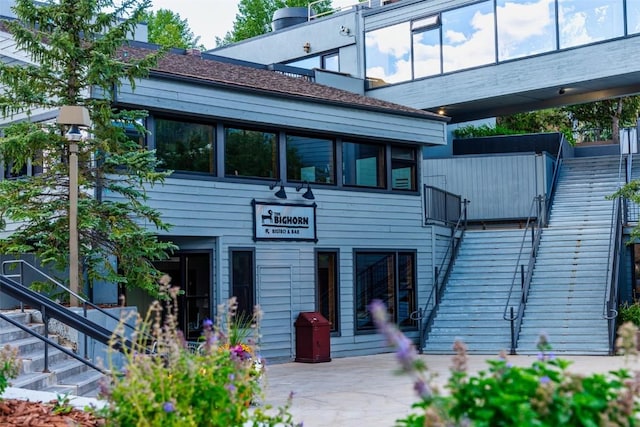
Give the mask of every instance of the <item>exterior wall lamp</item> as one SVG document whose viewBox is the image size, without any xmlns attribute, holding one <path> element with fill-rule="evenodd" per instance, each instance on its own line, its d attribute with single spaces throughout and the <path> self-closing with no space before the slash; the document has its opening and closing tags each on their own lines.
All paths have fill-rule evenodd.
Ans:
<svg viewBox="0 0 640 427">
<path fill-rule="evenodd" d="M 280 189 L 273 195 L 278 198 L 283 199 L 287 199 L 286 191 L 282 182 L 282 180 L 279 180 L 269 185 L 269 189 L 272 190 L 278 185 L 280 184 Z"/>
<path fill-rule="evenodd" d="M 315 198 L 310 187 L 310 183 L 307 181 L 305 181 L 299 185 L 295 188 L 298 193 L 305 185 L 306 183 L 307 188 L 306 192 L 302 195 L 303 198 L 307 200 L 314 200 Z"/>
<path fill-rule="evenodd" d="M 309 53 L 311 50 L 311 46 L 309 42 L 307 42 L 303 45 L 303 49 L 305 53 Z"/>
<path fill-rule="evenodd" d="M 78 142 L 82 139 L 82 135 L 79 129 L 80 126 L 87 127 L 91 127 L 91 122 L 88 110 L 82 106 L 62 106 L 59 111 L 57 122 L 58 124 L 68 126 L 69 128 L 65 136 L 69 143 L 69 229 L 69 286 L 71 293 L 70 306 L 78 306 L 79 286 L 79 246 L 77 218 L 78 210 Z"/>
</svg>

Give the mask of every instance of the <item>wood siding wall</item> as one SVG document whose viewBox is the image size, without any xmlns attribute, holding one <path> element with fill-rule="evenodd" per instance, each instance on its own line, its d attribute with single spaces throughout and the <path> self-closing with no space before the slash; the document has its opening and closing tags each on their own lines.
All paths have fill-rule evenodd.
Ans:
<svg viewBox="0 0 640 427">
<path fill-rule="evenodd" d="M 180 236 L 180 242 L 206 238 L 209 242 L 216 241 L 214 283 L 217 304 L 229 298 L 229 248 L 255 249 L 256 267 L 257 300 L 265 313 L 262 334 L 264 355 L 271 358 L 290 359 L 295 348 L 295 334 L 293 323 L 301 311 L 316 311 L 315 292 L 315 249 L 339 249 L 339 276 L 340 336 L 331 338 L 331 357 L 380 352 L 386 347 L 379 334 L 354 334 L 354 292 L 353 251 L 360 249 L 408 249 L 417 251 L 418 307 L 422 306 L 431 291 L 434 263 L 439 263 L 449 234 L 448 229 L 436 226 L 423 226 L 423 206 L 421 196 L 370 192 L 332 190 L 313 188 L 317 206 L 317 224 L 318 242 L 254 242 L 252 199 L 277 203 L 267 185 L 245 184 L 169 178 L 164 186 L 149 189 L 150 205 L 162 211 L 164 220 L 174 225 L 166 237 Z M 288 197 L 287 202 L 296 203 L 304 201 L 293 187 L 286 187 Z M 195 249 L 198 245 L 191 244 L 188 249 Z"/>
<path fill-rule="evenodd" d="M 553 165 L 552 157 L 547 154 L 524 153 L 513 155 L 469 156 L 458 156 L 453 158 L 427 159 L 423 162 L 424 167 L 423 176 L 425 184 L 441 188 L 471 201 L 468 207 L 468 217 L 470 221 L 514 220 L 528 217 L 532 199 L 536 196 L 545 194 Z"/>
</svg>

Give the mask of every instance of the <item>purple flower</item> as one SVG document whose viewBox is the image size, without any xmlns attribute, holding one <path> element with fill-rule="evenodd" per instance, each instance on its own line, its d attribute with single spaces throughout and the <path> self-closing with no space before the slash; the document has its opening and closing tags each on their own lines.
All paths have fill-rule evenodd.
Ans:
<svg viewBox="0 0 640 427">
<path fill-rule="evenodd" d="M 213 325 L 213 321 L 210 319 L 204 319 L 202 325 L 204 329 L 211 329 Z"/>
<path fill-rule="evenodd" d="M 175 407 L 173 403 L 171 402 L 165 402 L 163 405 L 163 410 L 167 413 L 171 413 L 175 411 Z"/>
<path fill-rule="evenodd" d="M 552 380 L 547 376 L 541 376 L 539 380 L 541 384 L 546 384 L 550 382 Z"/>
<path fill-rule="evenodd" d="M 230 392 L 234 392 L 236 389 L 236 387 L 232 384 L 229 384 L 225 385 L 225 388 Z"/>
<path fill-rule="evenodd" d="M 423 379 L 419 379 L 415 381 L 414 385 L 414 389 L 420 398 L 425 399 L 431 398 L 432 396 L 432 391 L 428 385 L 427 385 Z"/>
</svg>

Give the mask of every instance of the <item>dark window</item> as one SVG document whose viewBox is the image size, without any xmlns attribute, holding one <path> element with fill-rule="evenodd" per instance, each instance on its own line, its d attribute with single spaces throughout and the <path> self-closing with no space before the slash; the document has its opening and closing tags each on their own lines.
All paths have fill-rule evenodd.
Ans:
<svg viewBox="0 0 640 427">
<path fill-rule="evenodd" d="M 366 331 L 375 329 L 368 311 L 368 305 L 375 299 L 381 300 L 387 307 L 391 319 L 403 328 L 413 328 L 417 325 L 410 317 L 411 313 L 416 310 L 415 252 L 393 252 L 381 251 L 379 252 L 356 252 L 355 257 L 356 326 L 356 331 Z"/>
<path fill-rule="evenodd" d="M 311 183 L 326 183 L 333 184 L 335 181 L 334 177 L 335 165 L 335 146 L 334 141 L 327 139 L 287 135 L 286 137 L 287 163 L 287 179 L 290 181 L 307 181 Z"/>
<path fill-rule="evenodd" d="M 317 309 L 331 324 L 331 332 L 336 332 L 339 330 L 338 326 L 338 291 L 339 287 L 338 268 L 338 253 L 334 251 L 318 251 L 316 258 L 316 281 L 317 303 Z"/>
<path fill-rule="evenodd" d="M 343 164 L 343 185 L 381 188 L 385 188 L 385 149 L 384 145 L 359 143 L 345 142 L 342 144 Z"/>
<path fill-rule="evenodd" d="M 238 305 L 238 317 L 245 316 L 252 316 L 255 304 L 255 273 L 254 252 L 251 250 L 231 250 L 231 295 L 236 297 Z"/>
<path fill-rule="evenodd" d="M 215 153 L 214 126 L 202 124 L 176 121 L 156 118 L 155 123 L 155 144 L 156 154 L 163 168 L 170 170 L 215 174 Z"/>
<path fill-rule="evenodd" d="M 275 133 L 251 130 L 232 128 L 225 128 L 225 175 L 230 176 L 268 178 L 278 178 L 278 161 L 277 138 Z"/>
<path fill-rule="evenodd" d="M 416 149 L 409 147 L 403 147 L 391 146 L 391 157 L 392 189 L 397 190 L 416 190 Z"/>
</svg>

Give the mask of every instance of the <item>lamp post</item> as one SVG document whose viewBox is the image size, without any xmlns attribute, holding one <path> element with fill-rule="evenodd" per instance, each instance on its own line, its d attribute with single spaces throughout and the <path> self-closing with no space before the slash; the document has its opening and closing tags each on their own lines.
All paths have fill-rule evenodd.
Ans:
<svg viewBox="0 0 640 427">
<path fill-rule="evenodd" d="M 69 287 L 71 291 L 70 302 L 70 306 L 74 307 L 79 305 L 76 297 L 79 293 L 79 249 L 78 226 L 77 218 L 78 210 L 78 142 L 83 138 L 78 126 L 84 126 L 89 127 L 91 124 L 88 111 L 85 107 L 79 106 L 64 106 L 60 108 L 57 123 L 69 126 L 69 131 L 64 135 L 69 142 L 68 150 L 69 154 L 69 210 L 68 214 L 69 222 Z"/>
</svg>

